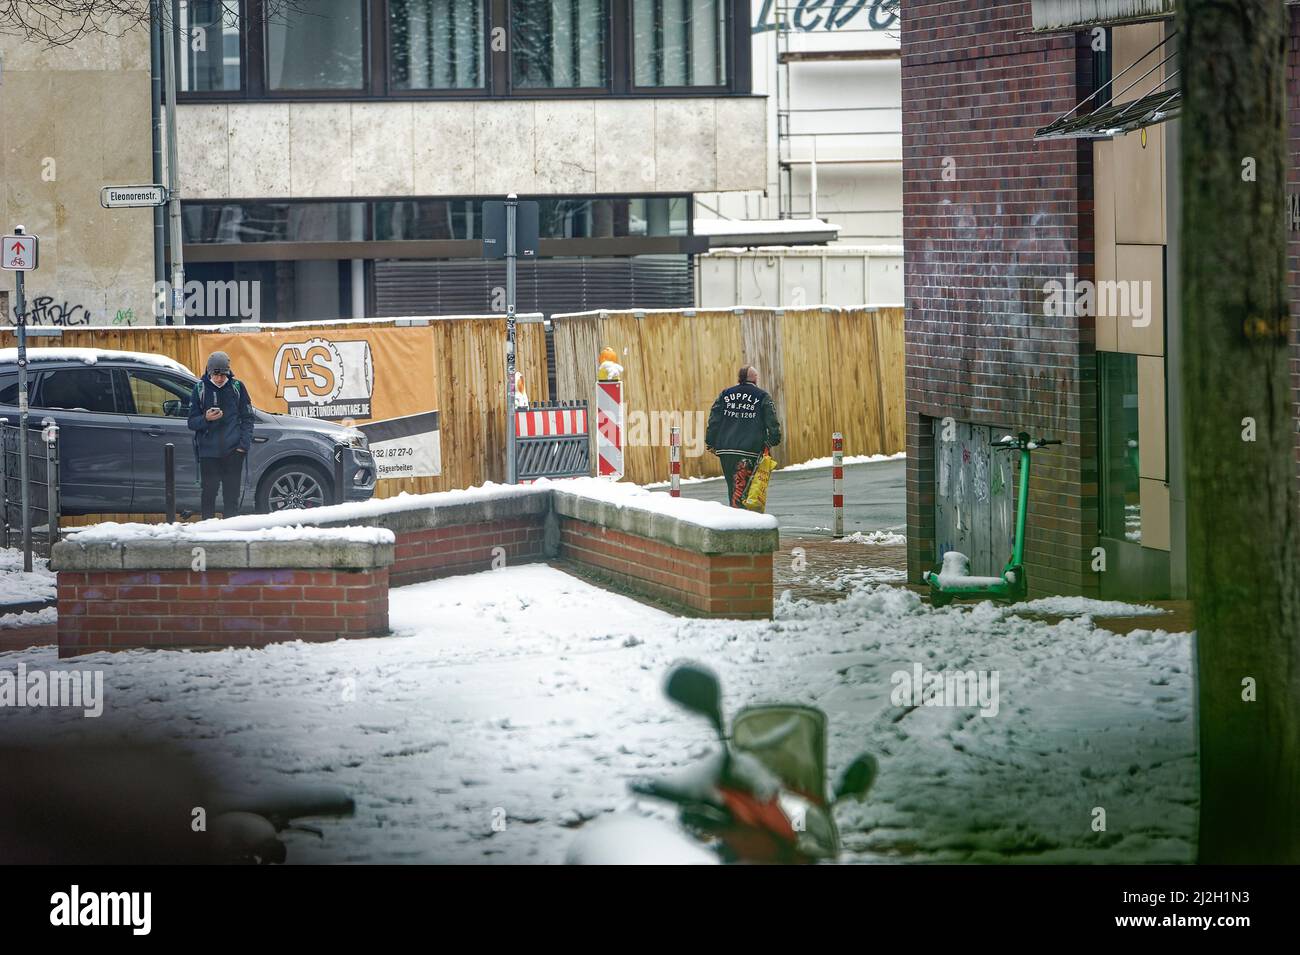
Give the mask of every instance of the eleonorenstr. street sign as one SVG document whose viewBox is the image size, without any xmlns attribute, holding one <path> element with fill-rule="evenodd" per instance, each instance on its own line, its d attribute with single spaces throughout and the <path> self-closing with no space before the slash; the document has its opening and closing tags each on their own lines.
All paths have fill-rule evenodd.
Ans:
<svg viewBox="0 0 1300 955">
<path fill-rule="evenodd" d="M 125 208 L 154 207 L 164 205 L 168 200 L 167 190 L 163 185 L 149 184 L 145 185 L 109 186 L 101 189 L 100 205 L 105 208 Z"/>
</svg>

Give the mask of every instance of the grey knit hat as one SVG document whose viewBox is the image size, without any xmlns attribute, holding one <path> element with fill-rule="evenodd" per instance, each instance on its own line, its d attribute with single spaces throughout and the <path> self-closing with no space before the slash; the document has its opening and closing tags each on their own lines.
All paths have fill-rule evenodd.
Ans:
<svg viewBox="0 0 1300 955">
<path fill-rule="evenodd" d="M 211 354 L 207 361 L 206 370 L 209 375 L 215 372 L 230 374 L 230 360 L 228 354 L 223 351 L 216 351 Z"/>
</svg>

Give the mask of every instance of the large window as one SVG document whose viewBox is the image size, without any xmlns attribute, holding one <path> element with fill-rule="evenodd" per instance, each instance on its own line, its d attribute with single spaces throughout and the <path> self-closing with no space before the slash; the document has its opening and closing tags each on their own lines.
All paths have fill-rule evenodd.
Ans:
<svg viewBox="0 0 1300 955">
<path fill-rule="evenodd" d="M 1118 353 L 1098 353 L 1100 377 L 1102 536 L 1141 544 L 1142 534 L 1140 489 L 1137 355 Z"/>
<path fill-rule="evenodd" d="M 748 5 L 744 0 L 292 0 L 170 0 L 176 8 L 179 92 L 189 99 L 211 101 L 275 99 L 530 98 L 571 95 L 654 96 L 751 92 Z"/>
<path fill-rule="evenodd" d="M 483 30 L 483 0 L 389 0 L 390 74 L 392 87 L 397 90 L 478 89 L 484 85 Z"/>
<path fill-rule="evenodd" d="M 266 24 L 267 88 L 273 91 L 359 90 L 365 86 L 364 25 L 365 0 L 313 0 L 308 4 L 286 4 Z"/>
<path fill-rule="evenodd" d="M 174 6 L 177 22 L 177 69 L 180 92 L 234 91 L 240 89 L 240 19 L 237 0 L 179 0 Z"/>
<path fill-rule="evenodd" d="M 511 42 L 512 84 L 518 89 L 601 88 L 607 85 L 606 56 L 608 20 L 606 0 L 511 0 Z"/>
<path fill-rule="evenodd" d="M 726 84 L 727 3 L 723 0 L 633 0 L 635 84 L 640 87 L 718 87 Z"/>
</svg>

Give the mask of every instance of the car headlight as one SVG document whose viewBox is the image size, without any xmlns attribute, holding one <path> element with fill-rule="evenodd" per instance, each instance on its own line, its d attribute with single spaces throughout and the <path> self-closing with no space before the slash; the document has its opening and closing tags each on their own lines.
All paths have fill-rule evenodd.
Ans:
<svg viewBox="0 0 1300 955">
<path fill-rule="evenodd" d="M 348 447 L 363 450 L 368 450 L 368 440 L 365 434 L 357 429 L 348 429 L 347 433 L 340 439 L 340 443 Z"/>
</svg>

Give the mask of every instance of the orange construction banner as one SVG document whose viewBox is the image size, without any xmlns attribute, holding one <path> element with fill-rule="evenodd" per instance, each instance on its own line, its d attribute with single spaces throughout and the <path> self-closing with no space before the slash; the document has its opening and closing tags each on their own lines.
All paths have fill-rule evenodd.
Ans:
<svg viewBox="0 0 1300 955">
<path fill-rule="evenodd" d="M 441 471 L 438 387 L 434 362 L 432 330 L 428 326 L 351 328 L 342 324 L 336 328 L 278 329 L 204 336 L 204 348 L 228 352 L 234 375 L 246 386 L 255 407 L 268 412 L 333 421 L 357 428 L 367 435 L 380 479 L 437 476 Z"/>
</svg>

